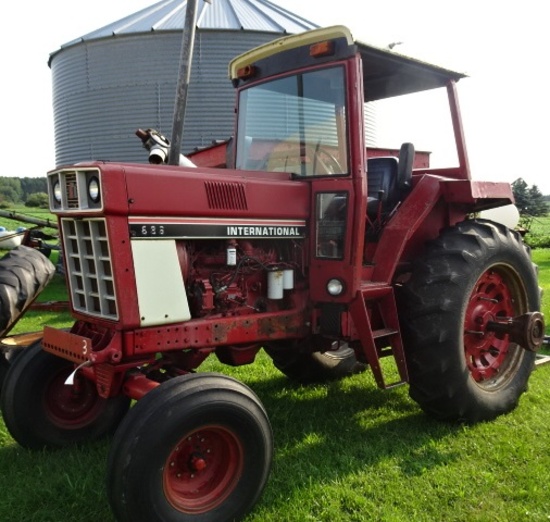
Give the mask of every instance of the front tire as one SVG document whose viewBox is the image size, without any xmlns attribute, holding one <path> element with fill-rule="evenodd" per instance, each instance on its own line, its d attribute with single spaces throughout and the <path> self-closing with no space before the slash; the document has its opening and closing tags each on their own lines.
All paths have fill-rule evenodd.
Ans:
<svg viewBox="0 0 550 522">
<path fill-rule="evenodd" d="M 193 374 L 174 378 L 162 384 L 150 392 L 133 407 L 115 435 L 108 460 L 107 490 L 111 506 L 118 520 L 125 522 L 205 522 L 215 520 L 225 521 L 239 519 L 256 503 L 266 483 L 270 470 L 273 448 L 272 432 L 267 415 L 259 400 L 249 388 L 232 378 L 216 374 Z"/>
<path fill-rule="evenodd" d="M 76 386 L 65 385 L 65 380 L 74 369 L 73 363 L 43 351 L 41 341 L 37 341 L 27 348 L 12 362 L 5 378 L 0 403 L 5 424 L 13 438 L 22 446 L 30 449 L 55 448 L 95 440 L 112 433 L 129 408 L 130 400 L 124 396 L 105 399 L 98 395 L 94 383 L 77 374 L 75 378 Z"/>
<path fill-rule="evenodd" d="M 1 394 L 2 387 L 10 366 L 16 358 L 22 353 L 22 349 L 7 348 L 4 352 L 0 352 L 0 392 Z"/>
<path fill-rule="evenodd" d="M 498 334 L 487 327 L 491 321 L 516 316 L 539 309 L 540 299 L 536 268 L 531 261 L 529 251 L 518 234 L 499 224 L 481 220 L 463 222 L 443 232 L 439 238 L 428 246 L 425 256 L 415 264 L 410 278 L 400 293 L 399 309 L 410 380 L 410 396 L 429 414 L 439 419 L 474 422 L 492 419 L 515 408 L 522 393 L 526 390 L 528 380 L 534 366 L 535 354 L 509 341 L 508 334 Z"/>
<path fill-rule="evenodd" d="M 5 353 L 0 352 L 0 391 L 1 391 L 3 384 L 4 381 L 10 366 L 9 362 Z"/>
</svg>

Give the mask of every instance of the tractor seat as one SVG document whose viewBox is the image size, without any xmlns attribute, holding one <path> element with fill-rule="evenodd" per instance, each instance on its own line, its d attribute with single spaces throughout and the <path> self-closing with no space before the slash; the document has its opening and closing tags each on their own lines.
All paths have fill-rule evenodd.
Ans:
<svg viewBox="0 0 550 522">
<path fill-rule="evenodd" d="M 392 156 L 375 157 L 367 160 L 367 214 L 372 220 L 376 219 L 380 210 L 383 215 L 391 212 L 402 199 L 410 189 L 411 185 L 413 161 L 414 159 L 414 146 L 409 143 L 404 143 L 400 148 L 399 158 Z"/>
<path fill-rule="evenodd" d="M 393 195 L 396 191 L 398 164 L 398 157 L 375 157 L 367 160 L 367 181 L 368 185 L 367 206 L 367 215 L 376 217 L 380 204 L 383 210 L 387 208 L 390 200 L 394 199 Z"/>
</svg>

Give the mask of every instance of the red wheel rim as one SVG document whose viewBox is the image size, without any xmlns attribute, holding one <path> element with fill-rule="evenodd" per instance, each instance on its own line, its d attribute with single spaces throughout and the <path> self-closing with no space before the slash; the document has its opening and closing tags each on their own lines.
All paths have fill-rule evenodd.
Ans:
<svg viewBox="0 0 550 522">
<path fill-rule="evenodd" d="M 197 514 L 210 511 L 220 505 L 231 493 L 235 488 L 239 480 L 243 466 L 243 450 L 239 440 L 234 433 L 224 427 L 216 426 L 209 426 L 192 432 L 180 441 L 171 453 L 166 461 L 163 474 L 163 484 L 166 497 L 173 507 L 180 511 Z"/>
<path fill-rule="evenodd" d="M 507 334 L 493 332 L 486 328 L 488 323 L 498 318 L 502 319 L 516 315 L 513 294 L 503 274 L 493 270 L 488 270 L 478 280 L 469 300 L 466 311 L 464 334 L 464 345 L 467 365 L 474 380 L 479 383 L 493 379 L 503 372 L 504 368 L 509 362 L 509 354 L 512 347 Z"/>
<path fill-rule="evenodd" d="M 52 378 L 44 393 L 44 410 L 52 423 L 64 429 L 78 429 L 87 425 L 96 418 L 103 408 L 104 401 L 99 397 L 94 383 L 77 375 L 73 385 L 66 385 L 65 381 L 73 369 L 68 367 Z"/>
</svg>

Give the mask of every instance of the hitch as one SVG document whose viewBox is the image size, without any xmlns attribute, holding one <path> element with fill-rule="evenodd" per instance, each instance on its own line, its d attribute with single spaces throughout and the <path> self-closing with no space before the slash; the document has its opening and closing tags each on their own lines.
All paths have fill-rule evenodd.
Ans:
<svg viewBox="0 0 550 522">
<path fill-rule="evenodd" d="M 519 316 L 496 321 L 491 321 L 487 323 L 486 330 L 497 333 L 508 334 L 511 341 L 516 343 L 525 349 L 534 352 L 539 351 L 543 344 L 550 344 L 550 337 L 544 334 L 545 330 L 544 315 L 539 312 L 530 312 Z"/>
</svg>

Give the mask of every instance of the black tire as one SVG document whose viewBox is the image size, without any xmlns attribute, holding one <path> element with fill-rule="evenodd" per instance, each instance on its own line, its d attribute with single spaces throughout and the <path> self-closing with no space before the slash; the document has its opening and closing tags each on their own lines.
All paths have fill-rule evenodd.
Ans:
<svg viewBox="0 0 550 522">
<path fill-rule="evenodd" d="M 4 380 L 11 365 L 17 356 L 21 355 L 22 349 L 8 348 L 10 349 L 4 349 L 4 352 L 0 351 L 0 393 L 2 388 Z"/>
<path fill-rule="evenodd" d="M 1 352 L 0 353 L 0 391 L 1 391 L 3 384 L 4 381 L 10 366 L 10 364 L 7 359 L 5 354 Z"/>
<path fill-rule="evenodd" d="M 0 261 L 0 336 L 2 336 L 18 318 L 21 313 L 35 298 L 43 289 L 55 274 L 55 267 L 45 256 L 35 249 L 24 246 L 19 246 L 6 254 Z"/>
<path fill-rule="evenodd" d="M 304 384 L 319 383 L 341 379 L 366 370 L 366 365 L 357 361 L 354 350 L 350 348 L 345 344 L 336 350 L 331 350 L 323 352 L 311 352 L 307 347 L 308 341 L 278 341 L 266 345 L 265 350 L 272 359 L 276 368 L 291 379 Z"/>
<path fill-rule="evenodd" d="M 80 386 L 78 393 L 74 393 L 74 387 L 65 385 L 65 380 L 74 369 L 73 363 L 53 355 L 42 350 L 41 341 L 37 341 L 27 348 L 13 361 L 5 378 L 0 399 L 0 403 L 5 424 L 13 438 L 22 446 L 30 449 L 55 448 L 91 441 L 112 434 L 129 408 L 130 401 L 125 395 L 107 399 L 99 397 L 94 383 L 77 374 L 75 380 Z"/>
<path fill-rule="evenodd" d="M 531 262 L 530 255 L 519 234 L 501 225 L 487 221 L 464 221 L 443 232 L 440 237 L 428 246 L 425 256 L 414 265 L 411 277 L 399 294 L 399 310 L 410 380 L 410 395 L 425 412 L 438 419 L 471 422 L 489 420 L 514 409 L 526 387 L 534 365 L 536 355 L 509 341 L 507 334 L 497 334 L 485 329 L 485 325 L 496 317 L 516 316 L 531 311 L 539 310 L 540 296 L 535 265 Z"/>
<path fill-rule="evenodd" d="M 271 426 L 262 404 L 252 391 L 243 384 L 231 378 L 216 374 L 190 374 L 169 380 L 150 392 L 133 407 L 117 431 L 109 455 L 107 470 L 107 491 L 113 512 L 120 522 L 187 522 L 226 521 L 240 519 L 256 503 L 266 483 L 271 465 L 273 446 Z"/>
</svg>

